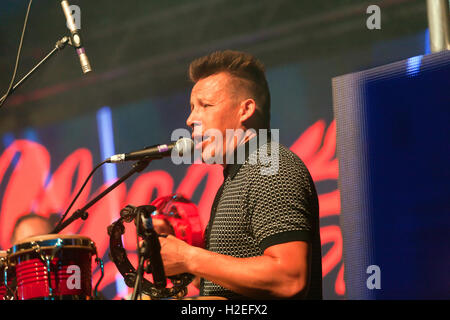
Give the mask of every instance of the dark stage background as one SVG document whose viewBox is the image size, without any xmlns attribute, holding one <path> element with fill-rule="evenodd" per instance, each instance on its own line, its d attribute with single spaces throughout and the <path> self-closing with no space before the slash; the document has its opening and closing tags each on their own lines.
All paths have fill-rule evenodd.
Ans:
<svg viewBox="0 0 450 320">
<path fill-rule="evenodd" d="M 125 152 L 153 144 L 169 142 L 172 130 L 184 127 L 189 111 L 189 95 L 191 87 L 186 73 L 190 60 L 215 50 L 232 49 L 250 52 L 265 62 L 272 99 L 272 128 L 280 129 L 280 141 L 299 155 L 310 169 L 319 192 L 324 282 L 324 299 L 345 299 L 344 267 L 342 258 L 343 244 L 339 222 L 340 200 L 337 184 L 336 134 L 333 116 L 331 78 L 337 76 L 428 53 L 426 6 L 423 0 L 363 1 L 359 0 L 285 1 L 260 0 L 238 1 L 233 0 L 163 1 L 73 1 L 81 10 L 81 28 L 86 50 L 91 61 L 93 72 L 83 77 L 75 51 L 69 47 L 59 53 L 14 94 L 0 111 L 0 201 L 0 247 L 3 251 L 11 246 L 9 239 L 15 220 L 27 212 L 34 211 L 44 216 L 65 210 L 92 167 L 114 153 Z M 73 224 L 65 233 L 78 233 L 94 239 L 100 255 L 104 260 L 106 275 L 100 288 L 107 299 L 120 298 L 129 293 L 115 267 L 109 260 L 106 227 L 117 218 L 121 208 L 128 204 L 140 205 L 148 202 L 156 196 L 179 192 L 191 198 L 199 207 L 202 224 L 206 225 L 213 198 L 222 181 L 221 168 L 206 165 L 176 166 L 168 160 L 154 161 L 142 174 L 131 179 L 91 209 L 89 220 Z M 67 31 L 59 1 L 42 0 L 33 2 L 24 43 L 18 78 L 42 58 Z M 28 1 L 3 0 L 0 5 L 0 85 L 5 91 L 9 83 Z M 81 207 L 106 184 L 127 171 L 129 164 L 105 165 L 102 171 L 98 171 L 74 208 Z M 368 30 L 366 26 L 366 8 L 377 3 L 381 9 L 381 30 Z M 131 255 L 135 247 L 134 234 L 131 229 L 124 239 Z M 94 284 L 100 276 L 97 268 L 93 275 Z M 190 287 L 190 294 L 198 293 Z"/>
</svg>

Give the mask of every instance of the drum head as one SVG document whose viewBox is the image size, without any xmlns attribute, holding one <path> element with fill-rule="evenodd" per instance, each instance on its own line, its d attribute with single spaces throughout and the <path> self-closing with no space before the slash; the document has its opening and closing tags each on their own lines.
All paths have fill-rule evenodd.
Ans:
<svg viewBox="0 0 450 320">
<path fill-rule="evenodd" d="M 53 247 L 57 246 L 61 246 L 65 248 L 75 248 L 91 250 L 92 252 L 96 252 L 94 242 L 89 238 L 84 236 L 76 235 L 69 235 L 49 234 L 47 235 L 42 235 L 29 237 L 22 240 L 8 250 L 9 257 L 12 258 L 17 255 L 31 251 L 34 251 L 37 246 L 42 250 L 55 248 Z"/>
</svg>

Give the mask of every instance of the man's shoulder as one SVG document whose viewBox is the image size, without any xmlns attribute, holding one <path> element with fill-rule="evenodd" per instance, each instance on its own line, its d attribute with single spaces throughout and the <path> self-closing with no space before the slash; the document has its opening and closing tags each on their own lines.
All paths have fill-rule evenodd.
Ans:
<svg viewBox="0 0 450 320">
<path fill-rule="evenodd" d="M 274 144 L 279 151 L 280 155 L 280 159 L 284 159 L 282 160 L 290 163 L 291 162 L 295 165 L 300 165 L 298 164 L 304 165 L 304 164 L 300 157 L 292 151 L 286 146 L 282 144 L 275 142 L 270 142 L 270 144 Z"/>
</svg>

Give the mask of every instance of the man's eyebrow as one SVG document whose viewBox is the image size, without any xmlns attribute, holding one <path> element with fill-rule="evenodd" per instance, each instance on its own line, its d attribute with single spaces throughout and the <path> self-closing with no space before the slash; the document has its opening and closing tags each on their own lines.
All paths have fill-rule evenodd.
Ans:
<svg viewBox="0 0 450 320">
<path fill-rule="evenodd" d="M 205 104 L 206 103 L 210 102 L 210 100 L 204 97 L 196 97 L 195 100 L 197 102 L 201 105 Z M 190 102 L 191 106 L 195 103 L 194 102 L 191 98 Z"/>
</svg>

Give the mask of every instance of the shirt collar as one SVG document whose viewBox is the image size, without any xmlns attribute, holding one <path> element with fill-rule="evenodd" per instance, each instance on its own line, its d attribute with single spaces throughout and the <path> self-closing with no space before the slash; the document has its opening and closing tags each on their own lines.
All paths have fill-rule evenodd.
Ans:
<svg viewBox="0 0 450 320">
<path fill-rule="evenodd" d="M 249 140 L 244 144 L 239 146 L 235 150 L 233 154 L 233 159 L 234 159 L 233 163 L 227 164 L 224 169 L 223 171 L 224 179 L 226 179 L 229 175 L 230 179 L 233 179 L 238 172 L 242 165 L 246 162 L 252 151 L 256 151 L 254 150 L 250 150 L 250 143 L 253 139 L 257 139 L 257 144 L 259 141 L 258 142 L 259 136 L 260 135 L 256 135 L 256 136 Z M 239 162 L 238 160 L 238 154 L 243 152 L 237 149 L 241 149 L 243 148 L 244 150 L 244 158 L 242 162 L 242 157 Z M 260 146 L 258 143 L 257 147 L 258 149 Z M 270 137 L 266 141 L 270 141 Z"/>
</svg>

